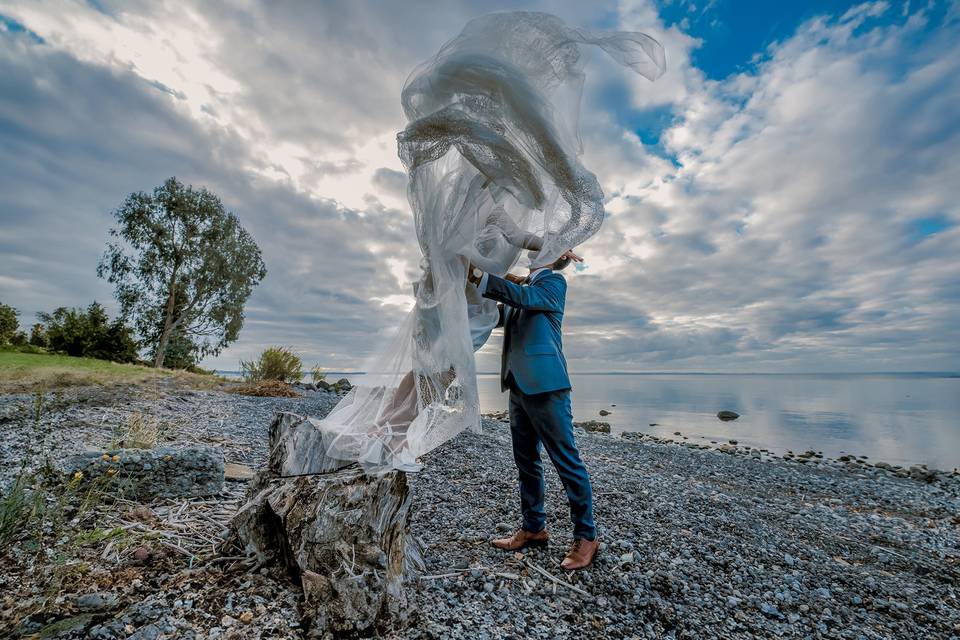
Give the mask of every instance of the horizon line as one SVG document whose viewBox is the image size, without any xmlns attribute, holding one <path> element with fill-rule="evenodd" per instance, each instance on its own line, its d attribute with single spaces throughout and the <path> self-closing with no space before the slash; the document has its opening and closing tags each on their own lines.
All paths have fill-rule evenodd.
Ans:
<svg viewBox="0 0 960 640">
<path fill-rule="evenodd" d="M 694 371 L 621 371 L 599 372 L 570 372 L 570 375 L 594 375 L 598 376 L 611 375 L 636 375 L 641 376 L 664 375 L 686 375 L 709 376 L 735 375 L 750 376 L 792 376 L 842 375 L 880 376 L 885 375 L 922 375 L 934 377 L 955 378 L 960 378 L 960 371 L 937 371 L 912 370 L 908 371 L 813 371 L 779 372 L 750 371 L 746 372 L 726 371 L 716 372 Z M 364 371 L 329 370 L 322 373 L 327 374 L 360 375 L 366 375 L 370 372 Z M 214 373 L 242 373 L 238 370 L 218 369 L 214 368 Z M 478 371 L 475 375 L 499 375 L 498 371 Z"/>
</svg>

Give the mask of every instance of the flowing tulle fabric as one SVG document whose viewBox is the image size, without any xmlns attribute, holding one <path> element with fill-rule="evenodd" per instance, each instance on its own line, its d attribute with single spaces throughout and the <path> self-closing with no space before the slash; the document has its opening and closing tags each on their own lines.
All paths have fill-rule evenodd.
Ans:
<svg viewBox="0 0 960 640">
<path fill-rule="evenodd" d="M 322 433 L 326 456 L 343 461 L 359 461 L 369 473 L 395 469 L 417 470 L 416 460 L 466 428 L 479 429 L 479 411 L 471 323 L 492 326 L 498 314 L 495 303 L 481 297 L 474 286 L 465 282 L 469 262 L 500 276 L 515 264 L 532 237 L 539 240 L 540 250 L 530 254 L 531 266 L 547 264 L 596 233 L 604 219 L 603 194 L 596 177 L 580 164 L 579 111 L 584 74 L 581 45 L 595 45 L 621 63 L 652 81 L 665 71 L 664 49 L 648 35 L 630 32 L 591 32 L 567 27 L 559 18 L 545 13 L 511 12 L 487 15 L 470 21 L 461 33 L 410 74 L 400 97 L 409 124 L 398 136 L 398 153 L 409 174 L 408 197 L 422 254 L 421 275 L 413 287 L 416 304 L 392 339 L 364 366 L 366 373 L 326 418 L 311 420 Z"/>
</svg>

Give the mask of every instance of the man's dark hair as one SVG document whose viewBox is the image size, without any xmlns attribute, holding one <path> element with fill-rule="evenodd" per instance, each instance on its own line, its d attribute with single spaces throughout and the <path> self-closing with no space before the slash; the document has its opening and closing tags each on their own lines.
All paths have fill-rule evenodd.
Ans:
<svg viewBox="0 0 960 640">
<path fill-rule="evenodd" d="M 571 258 L 566 256 L 562 256 L 555 261 L 550 267 L 551 270 L 556 271 L 560 271 L 564 269 L 572 262 Z"/>
</svg>

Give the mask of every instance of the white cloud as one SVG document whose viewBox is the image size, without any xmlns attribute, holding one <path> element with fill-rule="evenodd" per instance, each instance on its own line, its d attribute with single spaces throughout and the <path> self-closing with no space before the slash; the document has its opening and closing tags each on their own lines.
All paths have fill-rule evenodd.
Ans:
<svg viewBox="0 0 960 640">
<path fill-rule="evenodd" d="M 610 199 L 606 224 L 583 249 L 589 265 L 571 277 L 566 343 L 574 369 L 751 369 L 958 368 L 960 282 L 959 140 L 960 63 L 952 53 L 958 21 L 930 29 L 923 7 L 903 19 L 892 19 L 898 8 L 870 2 L 840 17 L 815 18 L 759 56 L 753 68 L 721 81 L 709 80 L 690 60 L 700 42 L 677 25 L 665 26 L 652 2 L 628 0 L 609 7 L 546 1 L 533 3 L 581 25 L 614 14 L 623 29 L 642 29 L 661 39 L 667 49 L 668 73 L 654 85 L 592 55 L 582 114 L 586 165 L 598 174 Z M 98 11 L 83 3 L 0 1 L 0 10 L 44 39 L 44 45 L 1 31 L 0 187 L 5 195 L 0 240 L 5 262 L 0 295 L 28 312 L 109 298 L 109 287 L 92 277 L 113 209 L 129 191 L 149 189 L 172 174 L 218 192 L 259 240 L 270 272 L 251 300 L 241 341 L 210 364 L 229 368 L 267 344 L 289 344 L 323 365 L 347 369 L 368 354 L 372 335 L 385 335 L 404 316 L 418 259 L 394 137 L 403 124 L 398 93 L 408 72 L 484 8 L 465 2 L 409 4 L 338 2 L 306 5 L 122 2 Z M 600 94 L 609 85 L 625 86 L 630 108 L 673 113 L 654 154 Z M 954 224 L 927 238 L 913 230 L 915 220 L 940 216 Z M 496 342 L 481 354 L 481 370 L 495 369 Z"/>
</svg>

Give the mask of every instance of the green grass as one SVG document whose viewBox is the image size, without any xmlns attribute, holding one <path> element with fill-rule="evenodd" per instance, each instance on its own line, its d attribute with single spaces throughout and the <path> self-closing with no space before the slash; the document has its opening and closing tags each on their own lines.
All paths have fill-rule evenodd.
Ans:
<svg viewBox="0 0 960 640">
<path fill-rule="evenodd" d="M 218 386 L 222 381 L 216 376 L 195 374 L 178 370 L 159 369 L 131 364 L 123 364 L 90 358 L 82 358 L 63 355 L 22 353 L 13 351 L 0 351 L 0 392 L 18 392 L 31 390 L 40 385 L 50 388 L 81 385 L 103 385 L 123 383 L 140 384 L 171 376 L 186 385 L 207 388 Z"/>
</svg>

